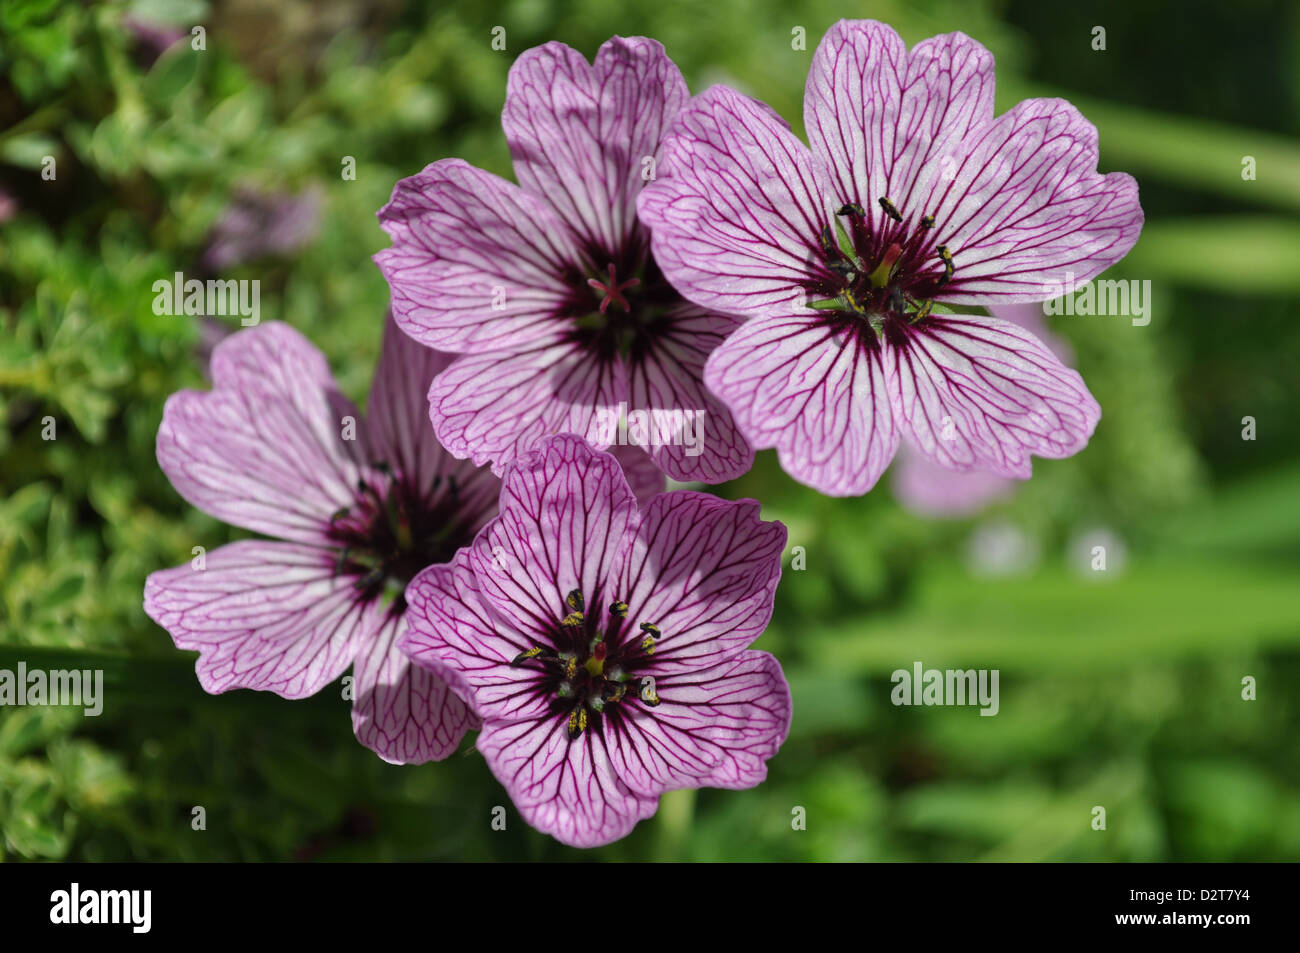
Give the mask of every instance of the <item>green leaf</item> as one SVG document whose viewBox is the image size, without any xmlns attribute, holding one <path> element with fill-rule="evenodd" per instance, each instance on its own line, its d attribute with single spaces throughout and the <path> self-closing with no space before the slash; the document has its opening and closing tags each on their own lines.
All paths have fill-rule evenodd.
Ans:
<svg viewBox="0 0 1300 953">
<path fill-rule="evenodd" d="M 209 15 L 210 5 L 204 0 L 134 0 L 130 6 L 130 16 L 152 24 L 175 26 L 188 26 L 201 23 Z"/>
<path fill-rule="evenodd" d="M 0 155 L 5 161 L 22 168 L 39 169 L 47 156 L 58 156 L 61 148 L 57 140 L 52 136 L 35 132 L 5 140 L 0 148 Z"/>
<path fill-rule="evenodd" d="M 1010 579 L 975 578 L 957 564 L 938 565 L 918 584 L 909 608 L 902 612 L 841 621 L 803 634 L 800 639 L 812 658 L 825 659 L 837 672 L 888 673 L 921 659 L 928 667 L 980 667 L 1034 671 L 1117 668 L 1136 660 L 1214 656 L 1230 644 L 1235 651 L 1259 651 L 1300 644 L 1300 592 L 1293 569 L 1164 561 L 1136 563 L 1112 580 L 1093 581 L 1063 569 L 1046 569 L 1030 577 Z"/>
<path fill-rule="evenodd" d="M 167 51 L 155 64 L 143 81 L 143 89 L 146 99 L 156 108 L 167 112 L 173 99 L 181 95 L 197 76 L 205 53 L 192 50 L 188 44 L 177 44 Z"/>
<path fill-rule="evenodd" d="M 1139 241 L 1124 261 L 1124 271 L 1129 274 L 1153 276 L 1191 286 L 1238 295 L 1272 295 L 1300 293 L 1300 222 L 1277 218 L 1243 216 L 1229 217 L 1163 219 L 1147 223 Z"/>
</svg>

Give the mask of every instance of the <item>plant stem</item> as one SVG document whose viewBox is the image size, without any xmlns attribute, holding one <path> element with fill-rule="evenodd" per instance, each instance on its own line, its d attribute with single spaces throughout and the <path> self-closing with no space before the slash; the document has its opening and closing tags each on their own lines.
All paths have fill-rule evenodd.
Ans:
<svg viewBox="0 0 1300 953">
<path fill-rule="evenodd" d="M 684 789 L 667 792 L 661 796 L 658 818 L 658 831 L 657 858 L 661 861 L 676 861 L 681 860 L 686 841 L 692 824 L 696 794 L 695 789 Z"/>
</svg>

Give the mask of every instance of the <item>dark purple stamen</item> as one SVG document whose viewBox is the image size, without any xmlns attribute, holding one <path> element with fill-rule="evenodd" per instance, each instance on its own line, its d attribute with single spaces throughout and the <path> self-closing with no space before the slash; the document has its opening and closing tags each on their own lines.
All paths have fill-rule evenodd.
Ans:
<svg viewBox="0 0 1300 953">
<path fill-rule="evenodd" d="M 580 593 L 575 589 L 565 600 L 566 612 L 550 634 L 553 646 L 534 646 L 518 654 L 511 663 L 514 667 L 529 666 L 543 673 L 537 689 L 551 699 L 552 711 L 568 715 L 568 735 L 574 740 L 593 725 L 598 731 L 605 718 L 623 710 L 618 703 L 637 699 L 648 708 L 660 704 L 653 681 L 642 674 L 654 655 L 656 641 L 663 637 L 656 625 L 647 622 L 634 627 L 625 624 L 626 604 L 620 601 L 612 603 L 624 611 L 588 619 L 578 607 L 586 604 Z"/>
<path fill-rule="evenodd" d="M 956 269 L 950 249 L 935 242 L 935 218 L 927 214 L 915 219 L 884 196 L 877 198 L 880 213 L 874 225 L 861 204 L 850 201 L 843 204 L 836 213 L 846 221 L 845 233 L 852 253 L 831 240 L 828 225 L 815 238 L 823 271 L 806 285 L 814 306 L 825 313 L 827 322 L 848 328 L 863 327 L 849 319 L 868 318 L 870 326 L 888 333 L 890 329 L 880 327 L 890 321 L 921 322 L 930 316 L 934 297 L 952 278 Z M 864 339 L 874 345 L 875 334 Z"/>
<path fill-rule="evenodd" d="M 571 290 L 566 301 L 556 316 L 569 324 L 569 339 L 598 362 L 607 363 L 623 360 L 636 363 L 649 355 L 656 341 L 672 331 L 672 309 L 681 304 L 681 298 L 663 277 L 650 254 L 647 243 L 638 239 L 615 251 L 592 247 L 586 248 L 583 254 L 585 264 L 572 266 L 564 276 Z"/>
<path fill-rule="evenodd" d="M 401 594 L 407 582 L 427 566 L 451 561 L 457 550 L 473 541 L 472 527 L 466 525 L 456 486 L 451 481 L 440 494 L 435 484 L 423 493 L 382 464 L 372 465 L 378 476 L 358 481 L 355 503 L 334 513 L 326 533 L 337 548 L 336 574 L 351 576 L 360 601 L 372 601 L 391 591 L 397 592 L 392 611 L 403 612 L 406 606 Z"/>
</svg>

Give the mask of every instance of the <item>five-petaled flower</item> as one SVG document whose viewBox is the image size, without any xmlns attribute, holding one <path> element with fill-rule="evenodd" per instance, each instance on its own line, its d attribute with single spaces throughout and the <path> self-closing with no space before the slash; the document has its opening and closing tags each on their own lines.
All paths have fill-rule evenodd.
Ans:
<svg viewBox="0 0 1300 953">
<path fill-rule="evenodd" d="M 548 438 L 509 471 L 503 482 L 499 515 L 449 564 L 427 568 L 408 586 L 409 628 L 401 646 L 415 661 L 462 684 L 484 724 L 476 745 L 529 823 L 572 846 L 594 846 L 618 839 L 655 810 L 660 792 L 706 786 L 741 788 L 757 785 L 788 730 L 790 693 L 776 659 L 748 648 L 770 619 L 786 533 L 783 525 L 759 520 L 757 503 L 682 491 L 657 495 L 639 508 L 614 459 L 570 434 Z"/>
<path fill-rule="evenodd" d="M 753 450 L 737 430 L 730 412 L 702 384 L 703 367 L 710 352 L 740 324 L 738 318 L 686 302 L 664 279 L 650 252 L 649 236 L 636 214 L 636 196 L 656 172 L 663 135 L 689 95 L 682 76 L 658 41 L 616 37 L 603 44 L 593 63 L 558 41 L 524 52 L 510 70 L 502 122 L 520 186 L 454 159 L 443 159 L 398 184 L 379 218 L 394 244 L 375 257 L 391 288 L 393 311 L 402 329 L 424 344 L 462 355 L 432 384 L 429 411 L 439 439 L 454 454 L 501 471 L 550 433 L 575 432 L 599 448 L 612 444 L 622 411 L 654 414 L 656 434 L 638 438 L 660 469 L 675 479 L 714 483 L 738 477 L 752 465 Z M 704 434 L 698 443 L 677 431 L 702 415 Z"/>
<path fill-rule="evenodd" d="M 489 471 L 452 457 L 439 447 L 428 425 L 424 399 L 430 380 L 451 358 L 411 341 L 388 321 L 366 419 L 339 393 L 321 353 L 289 325 L 273 322 L 240 331 L 218 344 L 211 359 L 212 391 L 181 391 L 168 400 L 156 443 L 159 464 L 181 496 L 213 517 L 276 539 L 231 542 L 186 565 L 150 574 L 145 587 L 145 610 L 184 649 L 198 650 L 197 673 L 203 689 L 214 694 L 237 688 L 268 690 L 290 699 L 313 695 L 353 665 L 353 727 L 359 740 L 391 763 L 415 763 L 445 758 L 478 721 L 443 678 L 410 663 L 396 646 L 406 627 L 405 583 L 427 565 L 448 562 L 495 513 L 500 483 Z"/>
<path fill-rule="evenodd" d="M 993 115 L 994 60 L 982 46 L 961 33 L 933 37 L 909 51 L 891 27 L 870 21 L 841 22 L 828 31 L 813 59 L 803 102 L 808 148 L 767 108 L 726 87 L 713 87 L 684 107 L 667 139 L 659 176 L 639 196 L 639 214 L 652 230 L 655 258 L 672 284 L 699 306 L 736 313 L 749 319 L 709 357 L 704 380 L 728 405 L 753 446 L 777 448 L 783 467 L 795 478 L 830 495 L 858 495 L 872 488 L 905 437 L 916 450 L 941 466 L 1027 478 L 1031 454 L 1060 458 L 1081 450 L 1095 429 L 1101 411 L 1076 372 L 1063 366 L 1037 338 L 1014 324 L 994 318 L 938 313 L 936 305 L 987 305 L 1044 300 L 1075 281 L 1087 281 L 1128 253 L 1143 222 L 1135 180 L 1121 173 L 1099 174 L 1097 131 L 1070 103 L 1056 99 L 1025 100 L 998 118 Z"/>
</svg>

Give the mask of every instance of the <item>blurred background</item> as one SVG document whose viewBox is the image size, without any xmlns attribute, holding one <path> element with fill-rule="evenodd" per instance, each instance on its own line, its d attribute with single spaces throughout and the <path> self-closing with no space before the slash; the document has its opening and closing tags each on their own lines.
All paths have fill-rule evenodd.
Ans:
<svg viewBox="0 0 1300 953">
<path fill-rule="evenodd" d="M 787 860 L 1300 860 L 1300 416 L 1294 412 L 1300 332 L 1300 3 L 1276 1 L 1043 5 L 1035 0 L 925 2 L 520 0 L 503 4 L 333 0 L 76 2 L 5 0 L 0 26 L 0 668 L 103 668 L 107 695 L 102 717 L 67 708 L 0 708 L 0 858 L 96 860 L 586 859 Z M 593 852 L 572 851 L 529 829 L 509 806 L 506 832 L 489 828 L 492 806 L 510 804 L 470 742 L 445 763 L 390 767 L 355 742 L 337 686 L 299 703 L 245 690 L 211 698 L 198 689 L 192 662 L 140 609 L 144 576 L 237 535 L 182 502 L 156 467 L 153 444 L 165 397 L 181 387 L 203 387 L 207 351 L 239 320 L 154 315 L 152 282 L 174 274 L 261 279 L 261 320 L 288 320 L 326 351 L 347 394 L 364 399 L 379 344 L 388 289 L 368 256 L 388 244 L 374 217 L 397 180 L 447 155 L 511 176 L 499 120 L 508 67 L 522 49 L 557 38 L 590 55 L 613 33 L 661 39 L 695 91 L 723 81 L 769 102 L 800 130 L 803 86 L 813 48 L 838 17 L 885 19 L 910 43 L 959 28 L 995 52 L 999 112 L 1028 96 L 1066 96 L 1100 128 L 1101 168 L 1136 175 L 1148 223 L 1136 248 L 1108 277 L 1151 281 L 1151 323 L 1139 327 L 1123 316 L 1047 317 L 1051 337 L 1082 372 L 1105 412 L 1090 447 L 1069 461 L 1038 461 L 1027 484 L 914 494 L 892 474 L 861 500 L 829 500 L 790 481 L 767 451 L 747 477 L 716 492 L 762 499 L 766 518 L 785 521 L 805 568 L 786 567 L 771 628 L 758 645 L 779 654 L 794 690 L 794 726 L 764 785 L 749 791 L 674 794 L 624 841 Z M 892 707 L 890 672 L 924 666 L 999 670 L 1001 709 Z M 207 830 L 191 830 L 193 806 L 206 807 Z M 55 418 L 58 439 L 42 440 L 43 418 Z M 192 49 L 192 26 L 204 26 L 205 50 Z M 1106 808 L 1106 830 L 1093 830 L 1093 807 Z M 505 27 L 506 51 L 491 48 L 495 26 Z M 1091 568 L 1097 545 L 1106 547 L 1106 570 Z M 806 50 L 791 49 L 794 28 L 806 30 Z M 42 179 L 43 157 L 55 157 L 57 176 Z"/>
</svg>

